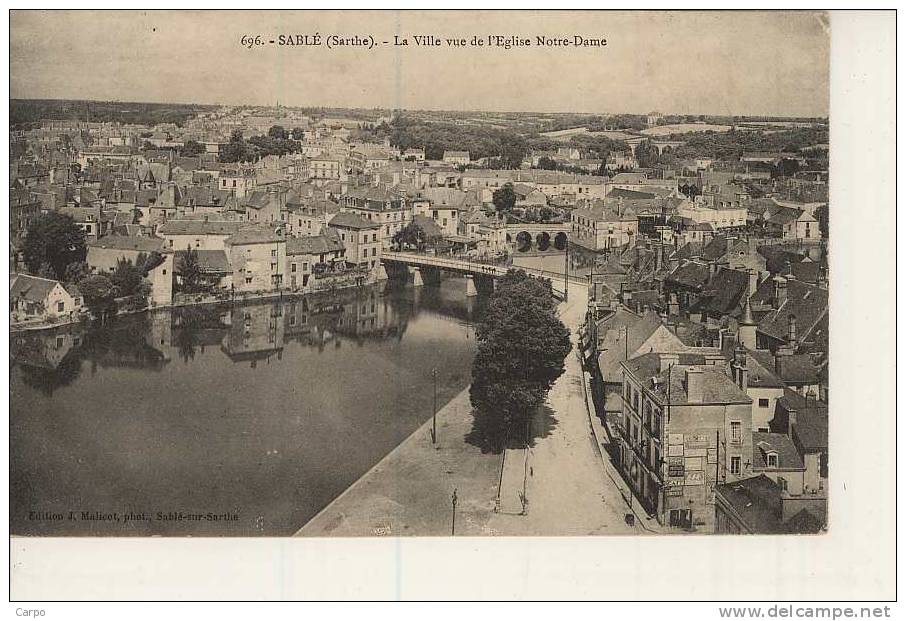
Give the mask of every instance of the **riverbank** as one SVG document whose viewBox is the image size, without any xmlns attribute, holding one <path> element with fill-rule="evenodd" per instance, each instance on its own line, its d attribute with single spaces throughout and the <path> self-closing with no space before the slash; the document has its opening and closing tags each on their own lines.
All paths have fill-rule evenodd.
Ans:
<svg viewBox="0 0 906 621">
<path fill-rule="evenodd" d="M 360 284 L 354 284 L 342 287 L 301 290 L 285 290 L 254 292 L 246 292 L 221 295 L 201 294 L 187 295 L 180 299 L 163 304 L 154 304 L 138 309 L 118 310 L 114 318 L 149 312 L 178 308 L 224 304 L 241 304 L 272 300 L 293 299 L 330 293 L 339 293 L 386 283 L 388 279 L 383 279 Z M 92 319 L 89 311 L 83 311 L 69 318 L 62 320 L 10 323 L 10 333 L 31 332 L 54 329 L 88 322 Z"/>
<path fill-rule="evenodd" d="M 502 455 L 483 454 L 479 448 L 464 441 L 472 427 L 472 410 L 467 388 L 437 412 L 437 445 L 431 443 L 432 419 L 428 420 L 370 470 L 300 529 L 295 536 L 447 536 L 453 532 L 453 514 L 452 493 L 457 492 L 455 535 L 477 535 L 488 534 L 486 526 L 494 510 Z"/>
<path fill-rule="evenodd" d="M 297 536 L 450 536 L 453 519 L 452 494 L 456 489 L 456 535 L 476 536 L 487 535 L 526 536 L 634 535 L 649 532 L 638 522 L 631 526 L 626 524 L 627 502 L 602 459 L 587 407 L 583 368 L 574 351 L 566 358 L 564 372 L 552 387 L 545 407 L 539 409 L 531 426 L 539 433 L 525 456 L 525 497 L 527 501 L 524 514 L 495 512 L 503 455 L 486 454 L 466 441 L 474 422 L 467 388 L 437 413 L 438 447 L 432 447 L 430 435 L 432 420 L 428 421 L 298 531 Z M 573 331 L 572 338 L 574 346 L 578 343 L 576 328 L 581 323 L 586 305 L 585 291 L 580 289 L 557 309 L 561 318 Z M 512 494 L 522 490 L 503 489 L 500 494 Z"/>
</svg>

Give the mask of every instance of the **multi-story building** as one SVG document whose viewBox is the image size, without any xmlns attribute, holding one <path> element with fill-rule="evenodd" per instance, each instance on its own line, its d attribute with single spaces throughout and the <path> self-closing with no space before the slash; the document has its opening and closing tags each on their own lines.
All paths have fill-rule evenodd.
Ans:
<svg viewBox="0 0 906 621">
<path fill-rule="evenodd" d="M 278 290 L 284 286 L 284 272 L 286 264 L 286 239 L 282 228 L 253 227 L 247 225 L 222 242 L 229 258 L 229 262 L 233 269 L 233 285 L 237 291 L 252 291 L 256 292 Z"/>
<path fill-rule="evenodd" d="M 596 199 L 572 211 L 570 217 L 573 235 L 571 241 L 595 251 L 611 249 L 629 244 L 638 233 L 638 219 L 633 208 L 624 204 L 622 199 Z"/>
<path fill-rule="evenodd" d="M 351 188 L 341 199 L 341 211 L 359 216 L 363 219 L 380 225 L 384 247 L 389 248 L 394 235 L 405 227 L 412 219 L 412 209 L 403 198 L 397 195 L 375 187 Z"/>
<path fill-rule="evenodd" d="M 343 164 L 338 157 L 330 157 L 318 156 L 312 158 L 309 162 L 309 178 L 319 180 L 340 180 Z"/>
<path fill-rule="evenodd" d="M 665 526 L 713 533 L 715 517 L 714 486 L 752 476 L 752 400 L 745 392 L 748 370 L 735 363 L 731 366 L 735 380 L 728 376 L 724 364 L 702 364 L 699 355 L 647 353 L 622 363 L 623 381 L 622 391 L 623 401 L 620 460 L 624 474 L 646 510 Z"/>
<path fill-rule="evenodd" d="M 346 261 L 370 270 L 379 267 L 382 246 L 381 231 L 381 225 L 376 222 L 366 220 L 352 213 L 341 212 L 335 215 L 328 224 L 329 228 L 336 230 L 346 250 Z"/>
</svg>

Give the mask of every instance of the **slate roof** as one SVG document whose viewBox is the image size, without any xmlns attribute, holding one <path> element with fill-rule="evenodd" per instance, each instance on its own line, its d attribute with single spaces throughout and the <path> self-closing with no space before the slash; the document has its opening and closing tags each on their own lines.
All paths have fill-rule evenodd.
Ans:
<svg viewBox="0 0 906 621">
<path fill-rule="evenodd" d="M 286 240 L 283 236 L 271 228 L 261 227 L 251 227 L 247 225 L 240 229 L 234 234 L 224 240 L 224 244 L 232 246 L 241 245 L 272 243 Z"/>
<path fill-rule="evenodd" d="M 207 273 L 224 274 L 232 272 L 232 268 L 226 253 L 224 250 L 199 250 L 195 251 L 197 255 L 200 271 Z M 186 250 L 176 252 L 177 260 L 181 256 L 186 254 Z"/>
<path fill-rule="evenodd" d="M 746 364 L 748 372 L 748 385 L 757 388 L 784 388 L 784 384 L 773 371 L 773 363 L 768 363 L 766 359 L 756 356 L 756 352 L 752 350 L 746 350 L 747 356 Z"/>
<path fill-rule="evenodd" d="M 322 234 L 315 236 L 291 237 L 287 239 L 286 255 L 316 255 L 325 254 L 344 249 L 344 245 L 340 239 L 331 235 Z"/>
<path fill-rule="evenodd" d="M 795 315 L 797 327 L 797 337 L 799 341 L 805 340 L 828 310 L 828 290 L 793 279 L 786 280 L 786 299 L 778 309 L 772 309 L 759 320 L 758 331 L 773 338 L 786 342 L 789 332 L 789 318 Z M 774 283 L 775 279 L 768 278 L 761 284 L 750 300 L 751 304 L 756 307 L 760 305 L 770 307 L 774 294 Z"/>
<path fill-rule="evenodd" d="M 797 421 L 794 427 L 794 435 L 804 450 L 808 451 L 821 450 L 828 450 L 828 411 L 827 404 L 813 399 L 808 399 L 789 389 L 785 389 L 784 394 L 778 401 L 780 406 L 788 410 L 795 410 Z"/>
<path fill-rule="evenodd" d="M 741 303 L 745 298 L 748 291 L 748 272 L 721 267 L 712 275 L 703 287 L 702 296 L 696 305 L 696 310 L 718 316 L 735 315 L 739 309 Z"/>
<path fill-rule="evenodd" d="M 104 249 L 125 250 L 143 252 L 152 252 L 162 250 L 165 242 L 163 238 L 120 235 L 109 235 L 88 243 L 88 247 L 93 248 Z"/>
<path fill-rule="evenodd" d="M 24 298 L 34 302 L 44 302 L 49 294 L 59 283 L 58 281 L 24 274 L 17 274 L 11 279 L 9 295 L 10 300 L 18 298 Z"/>
<path fill-rule="evenodd" d="M 608 198 L 620 198 L 637 200 L 648 199 L 653 199 L 657 197 L 653 192 L 645 192 L 620 188 L 614 188 L 605 196 Z"/>
<path fill-rule="evenodd" d="M 341 212 L 332 217 L 328 224 L 330 227 L 340 227 L 350 229 L 362 230 L 375 229 L 379 229 L 381 225 L 378 223 L 368 221 L 354 214 L 346 212 Z"/>
<path fill-rule="evenodd" d="M 695 261 L 690 261 L 678 266 L 667 276 L 665 280 L 690 289 L 700 290 L 704 287 L 710 278 L 710 271 L 708 266 L 702 263 Z"/>
<path fill-rule="evenodd" d="M 165 223 L 159 227 L 158 233 L 162 235 L 233 235 L 244 226 L 249 226 L 245 222 L 222 220 L 180 219 L 173 219 Z"/>
<path fill-rule="evenodd" d="M 804 464 L 801 456 L 789 436 L 781 433 L 752 432 L 753 453 L 752 462 L 754 470 L 804 470 Z M 771 451 L 778 455 L 778 466 L 768 466 L 767 456 Z"/>
<path fill-rule="evenodd" d="M 824 525 L 808 511 L 804 509 L 785 523 L 781 519 L 781 488 L 764 474 L 731 483 L 718 484 L 715 488 L 720 497 L 729 504 L 751 532 L 759 534 L 799 534 L 818 533 Z"/>
<path fill-rule="evenodd" d="M 647 382 L 652 387 L 651 378 L 658 377 L 658 388 L 650 388 L 655 400 L 664 405 L 668 404 L 668 393 L 670 405 L 699 404 L 751 404 L 751 398 L 736 385 L 724 370 L 723 366 L 702 364 L 689 364 L 684 362 L 696 360 L 704 360 L 704 354 L 689 354 L 680 357 L 680 363 L 660 373 L 660 353 L 649 353 L 622 363 L 633 375 Z M 701 372 L 702 401 L 689 402 L 685 386 L 686 371 L 690 369 Z"/>
</svg>

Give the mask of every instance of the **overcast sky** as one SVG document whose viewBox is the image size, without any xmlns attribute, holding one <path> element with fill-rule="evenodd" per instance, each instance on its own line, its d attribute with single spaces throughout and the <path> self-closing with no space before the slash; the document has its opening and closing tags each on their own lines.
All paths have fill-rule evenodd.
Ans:
<svg viewBox="0 0 906 621">
<path fill-rule="evenodd" d="M 806 116 L 828 115 L 829 31 L 825 15 L 805 13 L 511 12 L 198 12 L 13 12 L 11 19 L 11 97 L 240 104 L 281 104 L 296 106 L 393 107 L 413 109 L 538 111 L 603 113 L 660 111 L 667 113 Z M 250 50 L 240 45 L 242 34 L 261 34 L 267 41 L 283 34 L 372 35 L 379 44 L 375 49 L 265 46 Z M 411 35 L 416 34 L 487 39 L 489 34 L 530 38 L 532 48 L 417 47 Z M 605 48 L 542 48 L 533 46 L 538 35 L 608 39 Z M 409 38 L 408 48 L 382 44 L 396 35 Z"/>
</svg>

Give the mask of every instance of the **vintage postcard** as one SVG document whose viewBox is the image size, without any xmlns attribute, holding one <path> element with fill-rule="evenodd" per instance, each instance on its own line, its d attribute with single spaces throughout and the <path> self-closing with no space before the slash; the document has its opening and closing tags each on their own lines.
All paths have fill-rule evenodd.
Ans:
<svg viewBox="0 0 906 621">
<path fill-rule="evenodd" d="M 9 189 L 10 307 L 10 533 L 13 538 L 241 538 L 665 536 L 763 535 L 828 537 L 835 477 L 829 403 L 847 387 L 830 381 L 832 280 L 830 163 L 836 146 L 830 131 L 831 16 L 821 11 L 676 12 L 506 11 L 21 11 L 10 14 Z"/>
</svg>

